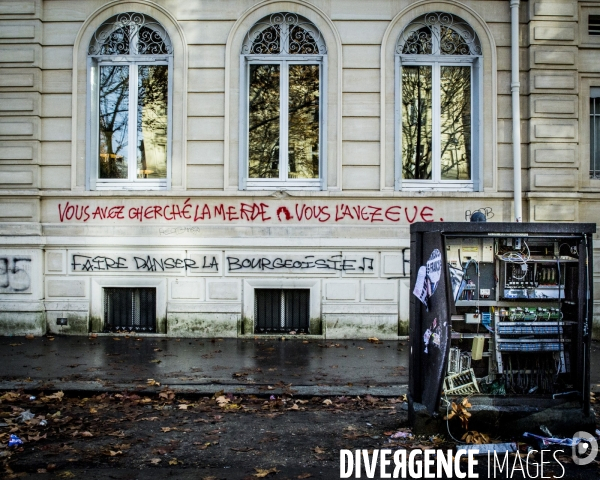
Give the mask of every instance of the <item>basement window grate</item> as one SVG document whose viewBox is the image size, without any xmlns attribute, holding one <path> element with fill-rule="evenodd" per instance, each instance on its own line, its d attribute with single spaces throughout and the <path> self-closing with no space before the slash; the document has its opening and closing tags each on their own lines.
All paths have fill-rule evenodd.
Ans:
<svg viewBox="0 0 600 480">
<path fill-rule="evenodd" d="M 290 333 L 305 334 L 309 333 L 310 307 L 310 289 L 255 289 L 255 333 L 269 334 L 272 333 Z"/>
<path fill-rule="evenodd" d="M 600 15 L 589 15 L 588 18 L 588 34 L 592 36 L 599 36 L 600 34 Z"/>
<path fill-rule="evenodd" d="M 156 333 L 156 288 L 112 288 L 104 288 L 104 328 L 105 332 L 121 332 L 126 331 L 144 333 Z"/>
</svg>

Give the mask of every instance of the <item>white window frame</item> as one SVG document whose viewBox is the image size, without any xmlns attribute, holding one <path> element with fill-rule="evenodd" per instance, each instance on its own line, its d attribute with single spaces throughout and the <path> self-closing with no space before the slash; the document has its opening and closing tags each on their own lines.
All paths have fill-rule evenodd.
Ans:
<svg viewBox="0 0 600 480">
<path fill-rule="evenodd" d="M 88 120 L 86 124 L 87 151 L 86 160 L 87 167 L 86 190 L 168 190 L 171 186 L 173 86 L 173 53 L 150 55 L 145 54 L 133 55 L 98 55 L 88 54 L 87 67 L 89 77 L 87 99 Z M 168 70 L 167 141 L 167 174 L 165 179 L 137 179 L 137 119 L 138 85 L 138 67 L 143 65 L 167 65 Z M 99 178 L 99 83 L 100 67 L 110 65 L 129 66 L 129 113 L 128 136 L 128 179 L 105 179 Z M 172 46 L 167 33 L 161 25 L 149 16 L 144 16 L 152 22 L 152 27 L 145 25 L 158 31 L 166 44 Z M 101 26 L 96 32 L 106 31 L 108 25 L 116 24 L 113 17 Z"/>
<path fill-rule="evenodd" d="M 483 80 L 482 55 L 405 54 L 401 53 L 402 37 L 420 28 L 421 24 L 415 23 L 408 26 L 400 36 L 395 59 L 395 191 L 462 191 L 466 192 L 483 191 L 483 130 L 482 126 L 483 110 L 482 88 Z M 471 180 L 441 180 L 441 158 L 440 153 L 441 143 L 440 120 L 441 116 L 440 105 L 440 71 L 442 66 L 466 66 L 471 66 Z M 402 66 L 432 66 L 432 72 L 432 176 L 432 180 L 412 179 L 403 179 L 402 138 Z M 439 47 L 439 40 L 434 37 L 433 51 Z M 461 33 L 461 29 L 451 25 L 454 29 Z"/>
<path fill-rule="evenodd" d="M 596 144 L 600 142 L 600 138 L 595 138 L 595 132 L 592 127 L 596 122 L 600 122 L 600 113 L 592 113 L 590 105 L 589 110 L 590 135 L 589 142 L 590 147 L 589 152 L 589 164 L 588 177 L 591 182 L 600 180 L 600 158 L 595 158 L 594 153 Z M 600 87 L 591 86 L 590 89 L 590 94 L 588 102 L 590 104 L 592 99 L 600 99 Z M 598 174 L 594 174 L 597 170 Z"/>
<path fill-rule="evenodd" d="M 327 88 L 327 53 L 322 54 L 309 55 L 293 54 L 240 54 L 240 113 L 240 141 L 239 186 L 240 190 L 326 190 L 327 168 L 327 144 L 325 122 L 327 115 L 327 103 L 324 98 Z M 280 130 L 279 153 L 279 179 L 257 179 L 249 177 L 249 137 L 248 133 L 249 123 L 249 77 L 250 66 L 261 64 L 280 65 Z M 319 177 L 315 179 L 292 179 L 288 178 L 289 161 L 288 156 L 288 130 L 289 76 L 289 66 L 297 64 L 308 65 L 319 65 Z M 300 25 L 315 36 L 323 38 L 315 26 L 306 21 Z M 283 42 L 287 42 L 287 28 L 282 36 Z M 250 34 L 256 28 L 252 28 L 246 36 L 247 41 L 252 38 Z"/>
</svg>

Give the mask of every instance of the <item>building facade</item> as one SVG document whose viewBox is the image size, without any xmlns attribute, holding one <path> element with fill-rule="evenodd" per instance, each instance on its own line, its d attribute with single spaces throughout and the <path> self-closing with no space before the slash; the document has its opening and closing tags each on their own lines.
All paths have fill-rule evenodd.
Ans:
<svg viewBox="0 0 600 480">
<path fill-rule="evenodd" d="M 262 334 L 307 334 L 329 339 L 378 337 L 391 340 L 407 334 L 411 222 L 465 221 L 478 210 L 490 221 L 599 222 L 600 205 L 600 2 L 567 0 L 423 0 L 265 0 L 115 1 L 83 0 L 1 0 L 0 5 L 0 335 L 134 331 L 180 336 L 231 337 Z M 595 248 L 595 324 L 600 334 L 600 248 Z"/>
</svg>

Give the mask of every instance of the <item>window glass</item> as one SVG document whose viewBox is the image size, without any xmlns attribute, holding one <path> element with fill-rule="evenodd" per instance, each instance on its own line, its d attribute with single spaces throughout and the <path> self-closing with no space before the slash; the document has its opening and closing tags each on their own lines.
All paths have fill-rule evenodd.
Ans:
<svg viewBox="0 0 600 480">
<path fill-rule="evenodd" d="M 279 178 L 280 106 L 280 65 L 276 64 L 250 65 L 249 108 L 249 126 L 248 133 L 249 155 L 249 177 L 254 178 Z"/>
<path fill-rule="evenodd" d="M 167 172 L 167 149 L 168 69 L 167 65 L 140 65 L 138 69 L 138 103 L 137 122 L 138 126 L 137 133 L 137 178 L 166 178 Z"/>
<path fill-rule="evenodd" d="M 319 65 L 289 65 L 289 137 L 288 141 L 289 163 L 289 178 L 301 178 L 305 179 L 318 178 L 319 174 Z"/>
<path fill-rule="evenodd" d="M 432 171 L 432 66 L 407 66 L 402 69 L 402 142 L 403 176 L 407 179 L 431 179 Z"/>
<path fill-rule="evenodd" d="M 471 69 L 467 66 L 441 66 L 441 96 L 440 100 L 441 116 L 441 180 L 469 180 L 471 176 Z"/>
<path fill-rule="evenodd" d="M 128 177 L 129 109 L 129 66 L 104 65 L 100 69 L 99 96 L 99 178 L 108 179 L 123 179 Z"/>
</svg>

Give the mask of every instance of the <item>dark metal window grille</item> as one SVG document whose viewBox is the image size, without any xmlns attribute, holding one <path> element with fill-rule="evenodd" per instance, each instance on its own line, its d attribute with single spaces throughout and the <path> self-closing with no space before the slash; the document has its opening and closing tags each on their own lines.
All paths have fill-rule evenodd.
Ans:
<svg viewBox="0 0 600 480">
<path fill-rule="evenodd" d="M 104 288 L 104 321 L 105 331 L 109 332 L 120 331 L 130 331 L 151 333 L 156 331 L 156 288 Z"/>
<path fill-rule="evenodd" d="M 255 289 L 255 320 L 256 324 L 255 329 L 255 333 L 309 333 L 310 307 L 310 289 Z"/>
<path fill-rule="evenodd" d="M 600 179 L 600 97 L 592 97 L 590 100 L 590 178 L 595 179 Z"/>
<path fill-rule="evenodd" d="M 600 15 L 589 15 L 588 20 L 588 34 L 596 36 L 600 35 Z"/>
</svg>

